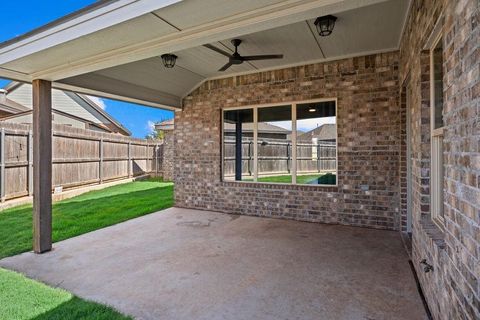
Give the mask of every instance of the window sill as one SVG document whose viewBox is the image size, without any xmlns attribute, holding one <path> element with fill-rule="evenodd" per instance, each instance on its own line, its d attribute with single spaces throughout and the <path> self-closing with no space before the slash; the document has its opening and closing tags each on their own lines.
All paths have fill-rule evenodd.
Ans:
<svg viewBox="0 0 480 320">
<path fill-rule="evenodd" d="M 243 187 L 247 188 L 260 189 L 270 189 L 289 190 L 287 189 L 294 190 L 310 190 L 328 192 L 338 192 L 338 185 L 316 185 L 302 184 L 280 183 L 254 182 L 246 181 L 222 181 L 222 186 Z"/>
<path fill-rule="evenodd" d="M 420 225 L 422 229 L 424 232 L 432 242 L 434 245 L 440 249 L 444 249 L 446 248 L 444 231 L 432 220 L 430 216 L 423 216 L 420 220 Z"/>
</svg>

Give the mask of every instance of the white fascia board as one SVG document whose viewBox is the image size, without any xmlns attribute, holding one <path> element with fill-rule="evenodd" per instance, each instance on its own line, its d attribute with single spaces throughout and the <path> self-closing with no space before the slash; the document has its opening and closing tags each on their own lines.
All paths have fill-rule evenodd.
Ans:
<svg viewBox="0 0 480 320">
<path fill-rule="evenodd" d="M 149 40 L 91 56 L 74 62 L 39 71 L 31 75 L 32 79 L 44 79 L 53 81 L 67 78 L 148 58 L 169 52 L 175 52 L 209 43 L 278 27 L 314 18 L 319 14 L 325 13 L 325 8 L 329 9 L 328 13 L 334 13 L 383 2 L 388 0 L 352 0 L 347 2 L 338 0 L 286 0 L 279 3 L 267 6 L 260 9 L 245 12 L 171 34 L 158 37 Z"/>
<path fill-rule="evenodd" d="M 10 80 L 22 82 L 31 82 L 31 77 L 27 74 L 22 73 L 4 68 L 0 67 L 0 78 L 8 79 Z"/>
<path fill-rule="evenodd" d="M 15 42 L 0 49 L 0 65 L 58 45 L 81 37 L 92 33 L 121 23 L 184 0 L 119 0 L 112 3 L 87 13 L 74 18 L 51 28 Z"/>
<path fill-rule="evenodd" d="M 61 90 L 70 91 L 76 93 L 94 96 L 101 98 L 116 100 L 125 102 L 137 104 L 145 106 L 168 110 L 173 111 L 180 110 L 181 106 L 181 102 L 179 98 L 178 101 L 174 106 L 151 101 L 142 99 L 134 98 L 117 94 L 106 93 L 101 91 L 85 88 L 77 86 L 54 82 L 52 85 L 53 88 Z"/>
</svg>

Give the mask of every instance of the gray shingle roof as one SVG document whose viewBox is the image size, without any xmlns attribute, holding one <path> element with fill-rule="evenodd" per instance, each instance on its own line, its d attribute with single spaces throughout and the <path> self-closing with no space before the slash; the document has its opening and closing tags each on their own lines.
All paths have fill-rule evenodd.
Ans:
<svg viewBox="0 0 480 320">
<path fill-rule="evenodd" d="M 334 124 L 324 124 L 301 135 L 298 138 L 299 141 L 307 141 L 311 142 L 312 138 L 316 138 L 319 140 L 335 140 L 336 138 L 336 125 Z"/>
</svg>

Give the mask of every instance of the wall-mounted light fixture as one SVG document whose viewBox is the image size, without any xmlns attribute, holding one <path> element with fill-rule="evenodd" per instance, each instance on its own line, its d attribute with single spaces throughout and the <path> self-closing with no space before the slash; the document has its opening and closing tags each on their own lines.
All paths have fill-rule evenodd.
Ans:
<svg viewBox="0 0 480 320">
<path fill-rule="evenodd" d="M 173 54 L 163 54 L 161 56 L 163 63 L 166 68 L 172 68 L 174 67 L 176 62 L 177 56 Z"/>
<path fill-rule="evenodd" d="M 318 32 L 320 36 L 329 36 L 332 32 L 334 28 L 337 17 L 336 17 L 332 15 L 325 15 L 327 16 L 322 16 L 317 18 L 314 23 Z"/>
</svg>

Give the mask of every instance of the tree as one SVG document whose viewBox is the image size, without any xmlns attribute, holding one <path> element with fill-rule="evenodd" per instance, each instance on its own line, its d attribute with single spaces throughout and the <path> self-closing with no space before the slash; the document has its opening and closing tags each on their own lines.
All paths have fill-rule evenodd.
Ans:
<svg viewBox="0 0 480 320">
<path fill-rule="evenodd" d="M 158 130 L 155 128 L 155 124 L 161 123 L 167 120 L 170 120 L 167 118 L 163 118 L 163 116 L 160 120 L 155 123 L 151 121 L 148 122 L 149 128 L 150 126 L 150 131 L 145 137 L 145 139 L 154 140 L 163 140 L 165 136 L 165 134 L 164 130 Z"/>
<path fill-rule="evenodd" d="M 155 130 L 149 133 L 145 136 L 145 139 L 154 140 L 163 140 L 165 135 L 165 132 L 162 130 Z"/>
</svg>

